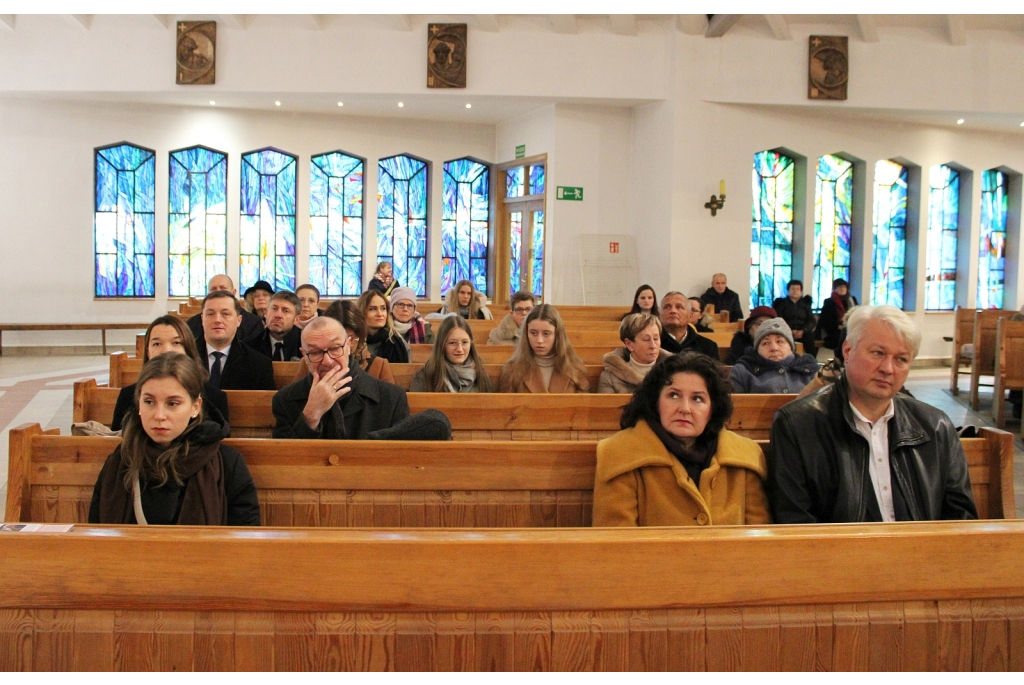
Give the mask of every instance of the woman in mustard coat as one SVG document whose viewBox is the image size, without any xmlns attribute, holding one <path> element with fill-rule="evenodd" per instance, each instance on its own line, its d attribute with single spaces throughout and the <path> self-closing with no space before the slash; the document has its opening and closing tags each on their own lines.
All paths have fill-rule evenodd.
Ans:
<svg viewBox="0 0 1024 685">
<path fill-rule="evenodd" d="M 728 381 L 722 378 L 719 362 L 699 353 L 685 352 L 658 363 L 646 377 L 623 412 L 620 433 L 598 443 L 593 508 L 593 527 L 632 526 L 751 525 L 771 523 L 763 485 L 767 472 L 765 456 L 757 443 L 723 428 L 733 413 Z"/>
</svg>

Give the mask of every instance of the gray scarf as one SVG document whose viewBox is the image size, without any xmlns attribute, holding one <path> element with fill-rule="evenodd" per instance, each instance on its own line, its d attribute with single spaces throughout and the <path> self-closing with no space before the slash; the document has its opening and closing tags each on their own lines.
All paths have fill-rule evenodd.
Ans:
<svg viewBox="0 0 1024 685">
<path fill-rule="evenodd" d="M 461 393 L 466 392 L 476 392 L 476 380 L 477 376 L 475 368 L 469 360 L 465 363 L 457 366 L 445 361 L 445 384 L 449 392 Z"/>
</svg>

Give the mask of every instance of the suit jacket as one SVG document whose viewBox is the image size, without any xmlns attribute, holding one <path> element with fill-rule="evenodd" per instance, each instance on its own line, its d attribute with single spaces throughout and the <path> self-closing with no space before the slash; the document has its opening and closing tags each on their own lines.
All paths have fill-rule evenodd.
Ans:
<svg viewBox="0 0 1024 685">
<path fill-rule="evenodd" d="M 236 334 L 227 358 L 224 362 L 221 374 L 220 389 L 225 390 L 277 390 L 271 360 L 248 347 L 241 342 Z M 200 356 L 208 366 L 209 355 L 205 338 L 200 338 L 196 341 Z"/>
<path fill-rule="evenodd" d="M 719 360 L 718 345 L 712 340 L 699 335 L 691 324 L 688 329 L 686 337 L 681 342 L 675 340 L 666 330 L 661 337 L 661 348 L 671 353 L 676 354 L 686 351 L 693 351 L 702 353 L 716 360 Z"/>
<path fill-rule="evenodd" d="M 391 427 L 410 415 L 406 391 L 398 386 L 376 379 L 359 369 L 350 367 L 352 391 L 341 398 L 335 405 L 335 409 L 322 417 L 320 425 L 315 429 L 309 428 L 302 415 L 314 380 L 311 374 L 279 390 L 273 398 L 272 407 L 276 423 L 273 433 L 275 439 L 366 439 L 371 432 Z M 343 428 L 334 425 L 335 417 L 339 412 L 343 418 Z"/>
<path fill-rule="evenodd" d="M 236 339 L 241 340 L 245 340 L 254 336 L 264 328 L 263 320 L 249 311 L 242 309 L 242 319 L 236 334 Z M 202 325 L 201 314 L 197 314 L 187 320 L 187 325 L 197 341 L 202 340 L 204 335 L 204 331 Z"/>
<path fill-rule="evenodd" d="M 273 351 L 277 341 L 271 338 L 269 329 L 265 328 L 251 338 L 244 340 L 244 344 L 263 355 L 274 360 Z M 299 359 L 303 356 L 300 349 L 301 341 L 301 329 L 293 326 L 281 342 L 283 342 L 284 359 L 279 361 L 293 361 Z"/>
</svg>

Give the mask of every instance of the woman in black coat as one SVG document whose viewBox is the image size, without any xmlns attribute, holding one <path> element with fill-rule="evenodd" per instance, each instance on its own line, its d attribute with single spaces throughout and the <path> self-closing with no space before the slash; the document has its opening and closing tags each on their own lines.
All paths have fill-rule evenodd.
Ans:
<svg viewBox="0 0 1024 685">
<path fill-rule="evenodd" d="M 359 299 L 357 303 L 365 318 L 367 329 L 366 345 L 372 357 L 379 357 L 386 360 L 391 364 L 404 364 L 410 362 L 410 351 L 401 335 L 395 330 L 389 309 L 389 300 L 383 295 L 376 291 L 366 291 Z"/>
<path fill-rule="evenodd" d="M 823 347 L 834 350 L 840 345 L 840 334 L 845 328 L 844 320 L 848 311 L 858 304 L 856 298 L 849 294 L 849 283 L 845 280 L 840 278 L 833 281 L 833 291 L 831 297 L 823 302 L 818 322 L 817 330 L 818 336 L 823 338 Z"/>
</svg>

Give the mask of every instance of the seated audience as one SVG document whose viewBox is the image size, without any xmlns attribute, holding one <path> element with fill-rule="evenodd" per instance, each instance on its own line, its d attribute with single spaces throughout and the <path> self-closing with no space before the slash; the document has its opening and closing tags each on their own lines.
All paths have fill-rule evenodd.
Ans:
<svg viewBox="0 0 1024 685">
<path fill-rule="evenodd" d="M 367 290 L 381 293 L 386 297 L 390 296 L 394 288 L 400 287 L 400 283 L 394 278 L 392 263 L 388 261 L 382 261 L 377 266 L 373 277 L 369 283 Z"/>
<path fill-rule="evenodd" d="M 512 296 L 508 306 L 511 312 L 501 319 L 498 325 L 490 331 L 487 343 L 498 345 L 514 345 L 518 343 L 522 328 L 522 324 L 526 317 L 536 305 L 536 298 L 530 291 L 518 291 Z"/>
<path fill-rule="evenodd" d="M 387 360 L 370 353 L 365 341 L 366 337 L 366 320 L 356 302 L 349 300 L 337 300 L 329 306 L 324 315 L 331 317 L 340 322 L 350 339 L 351 359 L 350 364 L 358 367 L 372 377 L 390 383 L 395 383 L 393 373 Z M 296 379 L 296 381 L 310 371 L 308 364 L 304 364 L 302 372 Z"/>
<path fill-rule="evenodd" d="M 654 290 L 650 285 L 644 284 L 639 287 L 635 293 L 632 308 L 623 318 L 631 314 L 643 313 L 658 316 L 659 312 L 656 295 Z"/>
<path fill-rule="evenodd" d="M 689 325 L 690 313 L 688 300 L 683 293 L 676 291 L 671 291 L 662 298 L 661 307 L 661 320 L 662 324 L 661 347 L 671 353 L 676 354 L 683 351 L 697 351 L 718 360 L 718 346 L 714 341 L 699 335 L 693 327 Z"/>
<path fill-rule="evenodd" d="M 605 354 L 603 358 L 604 369 L 599 380 L 598 393 L 632 394 L 658 361 L 673 356 L 660 347 L 661 324 L 658 317 L 652 314 L 630 314 L 623 319 L 619 328 L 620 340 L 624 343 L 624 347 Z"/>
<path fill-rule="evenodd" d="M 237 450 L 220 442 L 227 434 L 227 426 L 212 414 L 208 415 L 201 396 L 204 374 L 201 367 L 191 357 L 173 352 L 155 356 L 142 367 L 136 386 L 135 404 L 139 410 L 129 412 L 125 421 L 122 440 L 105 462 L 95 485 L 88 517 L 88 523 L 159 525 L 213 525 L 256 526 L 260 525 L 260 510 L 255 487 L 243 457 Z"/>
<path fill-rule="evenodd" d="M 900 392 L 920 347 L 921 334 L 909 316 L 891 305 L 852 308 L 846 315 L 847 338 L 843 346 L 845 369 L 838 381 L 814 393 L 790 403 L 777 412 L 772 428 L 767 490 L 774 520 L 778 523 L 830 523 L 884 521 L 908 521 L 977 518 L 964 451 L 952 422 L 944 412 Z"/>
<path fill-rule="evenodd" d="M 709 315 L 705 314 L 704 310 L 705 306 L 702 300 L 697 297 L 688 297 L 688 303 L 690 314 L 689 324 L 696 330 L 704 333 L 713 332 L 711 325 L 713 318 Z"/>
<path fill-rule="evenodd" d="M 833 281 L 833 290 L 830 298 L 823 302 L 817 325 L 817 332 L 823 339 L 823 347 L 833 350 L 840 346 L 840 335 L 844 328 L 844 319 L 848 311 L 858 304 L 856 298 L 849 293 L 849 283 L 845 280 L 840 278 Z"/>
<path fill-rule="evenodd" d="M 300 345 L 301 339 L 301 329 L 294 325 L 301 303 L 295 294 L 286 290 L 276 292 L 272 297 L 266 315 L 266 326 L 259 334 L 243 342 L 249 347 L 274 361 L 298 361 L 301 357 Z"/>
<path fill-rule="evenodd" d="M 741 393 L 780 394 L 799 393 L 817 374 L 819 367 L 815 358 L 807 354 L 796 354 L 791 330 L 782 318 L 774 318 L 766 321 L 757 328 L 753 347 L 748 348 L 732 368 L 730 376 L 734 392 Z"/>
<path fill-rule="evenodd" d="M 593 506 L 593 526 L 649 526 L 754 525 L 771 523 L 763 484 L 766 476 L 766 460 L 758 443 L 725 429 L 733 408 L 726 381 L 722 377 L 720 364 L 706 355 L 688 352 L 660 361 L 644 380 L 622 412 L 621 432 L 598 443 Z"/>
<path fill-rule="evenodd" d="M 300 331 L 309 321 L 322 314 L 318 308 L 320 297 L 319 289 L 311 284 L 303 284 L 296 289 L 295 294 L 299 301 L 300 305 L 299 312 L 295 319 L 294 324 Z"/>
<path fill-rule="evenodd" d="M 494 317 L 486 305 L 486 295 L 476 290 L 471 281 L 465 279 L 458 282 L 446 294 L 444 303 L 439 312 L 440 316 L 456 313 L 466 319 L 481 319 L 490 320 Z"/>
<path fill-rule="evenodd" d="M 378 356 L 393 364 L 400 363 L 409 363 L 410 357 L 410 352 L 405 341 L 395 330 L 389 310 L 389 304 L 387 298 L 379 292 L 373 291 L 367 291 L 361 295 L 357 303 L 365 318 L 367 329 L 366 343 L 371 356 Z"/>
<path fill-rule="evenodd" d="M 302 350 L 313 372 L 279 390 L 273 398 L 272 409 L 275 419 L 273 438 L 337 439 L 367 439 L 372 432 L 392 427 L 410 415 L 406 392 L 395 385 L 372 378 L 357 367 L 350 366 L 350 340 L 341 323 L 328 315 L 309 322 L 302 332 Z"/>
<path fill-rule="evenodd" d="M 270 304 L 270 298 L 275 292 L 269 283 L 263 280 L 258 280 L 254 285 L 246 290 L 243 296 L 248 310 L 265 322 L 265 317 Z"/>
<path fill-rule="evenodd" d="M 144 364 L 154 357 L 172 352 L 184 354 L 193 359 L 205 370 L 205 365 L 199 353 L 194 339 L 181 319 L 172 315 L 157 317 L 146 330 L 142 360 Z M 208 374 L 204 371 L 201 395 L 209 417 L 227 424 L 229 417 L 227 397 L 223 390 L 210 384 Z M 136 383 L 121 388 L 115 406 L 111 426 L 112 430 L 121 430 L 124 419 L 129 413 L 137 412 L 135 402 Z"/>
<path fill-rule="evenodd" d="M 727 279 L 725 274 L 721 273 L 713 274 L 712 285 L 701 297 L 702 301 L 707 305 L 713 305 L 716 312 L 729 312 L 731 322 L 741 321 L 744 317 L 738 294 L 727 287 Z"/>
<path fill-rule="evenodd" d="M 261 319 L 242 307 L 242 320 L 237 334 L 240 340 L 245 340 L 254 336 L 264 327 Z M 231 278 L 223 274 L 218 274 L 211 278 L 208 284 L 208 293 L 218 290 L 224 290 L 237 297 L 237 291 Z M 188 319 L 187 324 L 195 339 L 198 340 L 203 337 L 202 315 L 201 312 Z"/>
<path fill-rule="evenodd" d="M 787 297 L 775 299 L 772 307 L 780 318 L 784 319 L 791 329 L 795 341 L 803 343 L 805 353 L 816 356 L 815 333 L 817 322 L 812 310 L 812 297 L 803 295 L 802 286 L 802 281 L 794 279 L 789 281 L 787 286 L 788 292 Z"/>
<path fill-rule="evenodd" d="M 415 293 L 410 287 L 398 287 L 393 290 L 390 300 L 392 321 L 394 328 L 408 345 L 417 344 L 428 344 L 434 342 L 434 336 L 431 325 L 421 317 L 416 308 L 417 300 Z"/>
<path fill-rule="evenodd" d="M 248 347 L 238 339 L 237 331 L 241 320 L 241 304 L 230 292 L 220 290 L 209 293 L 204 299 L 202 305 L 202 319 L 204 334 L 196 343 L 199 356 L 205 362 L 210 375 L 209 380 L 210 385 L 225 390 L 276 390 L 272 360 Z"/>
<path fill-rule="evenodd" d="M 499 380 L 499 392 L 526 393 L 569 393 L 588 392 L 590 388 L 585 366 L 573 349 L 560 316 L 553 305 L 543 304 L 534 308 L 527 316 L 524 322 L 525 332 L 521 337 L 510 360 L 504 365 Z"/>
<path fill-rule="evenodd" d="M 465 319 L 457 316 L 447 316 L 439 324 L 437 336 L 430 357 L 421 369 L 413 376 L 410 386 L 410 392 L 448 392 L 457 393 L 480 392 L 493 392 L 493 385 L 477 352 L 473 339 L 473 332 Z"/>
<path fill-rule="evenodd" d="M 754 346 L 754 336 L 759 325 L 769 319 L 776 318 L 776 313 L 772 308 L 764 306 L 758 306 L 751 311 L 750 315 L 743 323 L 743 330 L 736 331 L 731 341 L 729 352 L 724 363 L 728 365 L 734 365 L 743 355 L 746 350 Z"/>
</svg>

